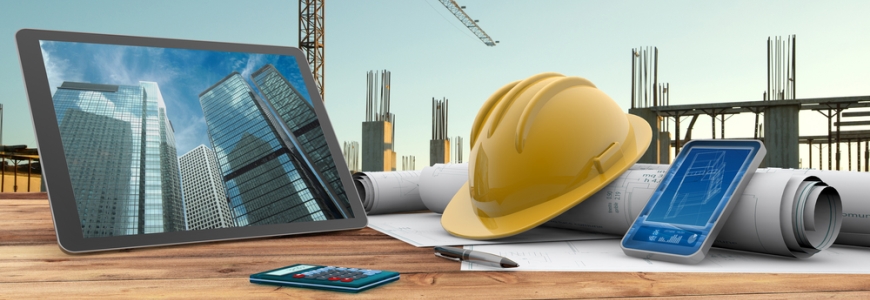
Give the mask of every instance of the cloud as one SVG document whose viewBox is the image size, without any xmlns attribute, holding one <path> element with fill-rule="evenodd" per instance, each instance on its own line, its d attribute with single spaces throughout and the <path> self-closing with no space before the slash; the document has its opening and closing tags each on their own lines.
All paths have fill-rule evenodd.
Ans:
<svg viewBox="0 0 870 300">
<path fill-rule="evenodd" d="M 165 59 L 161 59 L 165 51 L 161 49 L 146 47 L 108 46 L 97 46 L 103 48 L 93 52 L 93 60 L 98 72 L 97 77 L 101 78 L 101 83 L 123 85 L 138 85 L 140 81 L 151 81 L 163 85 L 169 84 L 181 74 L 180 69 Z"/>
<path fill-rule="evenodd" d="M 173 123 L 178 152 L 179 156 L 183 155 L 192 149 L 200 145 L 204 145 L 211 150 L 212 146 L 211 143 L 207 135 L 202 134 L 207 132 L 207 126 L 204 117 L 200 116 L 195 116 L 190 114 L 186 114 L 187 118 L 181 118 L 177 123 Z"/>
<path fill-rule="evenodd" d="M 240 73 L 246 81 L 249 79 L 251 74 L 256 70 L 262 67 L 265 63 L 265 56 L 261 54 L 253 54 L 249 55 L 244 68 Z"/>
<path fill-rule="evenodd" d="M 82 77 L 80 72 L 72 72 L 72 74 L 67 74 L 69 69 L 69 60 L 53 55 L 51 51 L 47 50 L 47 48 L 53 48 L 54 44 L 55 43 L 40 41 L 41 55 L 42 53 L 45 70 L 47 74 L 52 95 L 54 95 L 57 87 L 61 85 L 63 81 L 81 81 Z"/>
<path fill-rule="evenodd" d="M 126 51 L 125 47 L 108 47 L 101 51 L 95 51 L 92 58 L 98 70 L 98 74 L 97 76 L 102 78 L 101 83 L 107 84 L 128 85 L 135 85 L 140 80 L 132 75 L 126 59 Z"/>
</svg>

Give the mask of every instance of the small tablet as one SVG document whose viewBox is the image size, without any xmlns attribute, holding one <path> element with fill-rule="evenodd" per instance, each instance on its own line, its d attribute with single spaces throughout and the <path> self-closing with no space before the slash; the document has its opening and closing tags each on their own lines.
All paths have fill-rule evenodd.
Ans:
<svg viewBox="0 0 870 300">
<path fill-rule="evenodd" d="M 16 36 L 45 182 L 60 247 L 68 253 L 341 230 L 365 227 L 366 217 L 304 54 L 297 48 L 37 30 L 20 30 Z"/>
<path fill-rule="evenodd" d="M 763 143 L 756 140 L 694 140 L 684 146 L 653 195 L 622 239 L 621 246 L 626 255 L 643 258 L 683 263 L 697 263 L 703 260 L 719 232 L 724 225 L 752 176 L 766 153 Z"/>
</svg>

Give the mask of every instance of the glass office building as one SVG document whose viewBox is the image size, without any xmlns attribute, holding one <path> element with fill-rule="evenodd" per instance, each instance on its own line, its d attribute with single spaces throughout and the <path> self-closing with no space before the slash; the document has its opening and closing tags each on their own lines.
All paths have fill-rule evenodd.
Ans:
<svg viewBox="0 0 870 300">
<path fill-rule="evenodd" d="M 339 202 L 345 211 L 351 211 L 349 203 L 322 130 L 313 107 L 273 65 L 268 64 L 251 74 L 251 79 L 274 110 L 279 119 L 286 125 L 289 132 L 302 150 L 303 154 L 312 162 L 315 172 L 318 176 L 337 198 Z"/>
<path fill-rule="evenodd" d="M 334 197 L 321 184 L 305 159 L 294 146 L 262 101 L 239 73 L 233 72 L 200 94 L 199 98 L 217 160 L 230 202 L 230 208 L 234 215 L 236 226 L 312 221 L 347 217 L 345 213 L 334 201 Z"/>
<path fill-rule="evenodd" d="M 94 237 L 166 232 L 184 230 L 183 200 L 181 194 L 173 128 L 166 115 L 166 107 L 157 84 L 152 82 L 142 82 L 137 86 L 131 86 L 64 82 L 52 96 L 84 237 Z"/>
</svg>

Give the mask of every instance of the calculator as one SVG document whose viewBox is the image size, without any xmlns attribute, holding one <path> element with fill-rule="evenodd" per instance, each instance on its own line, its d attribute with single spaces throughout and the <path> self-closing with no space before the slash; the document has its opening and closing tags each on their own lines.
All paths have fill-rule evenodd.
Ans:
<svg viewBox="0 0 870 300">
<path fill-rule="evenodd" d="M 356 293 L 368 289 L 398 280 L 401 276 L 398 272 L 379 270 L 300 264 L 293 265 L 250 275 L 249 279 L 252 283 L 287 286 Z"/>
</svg>

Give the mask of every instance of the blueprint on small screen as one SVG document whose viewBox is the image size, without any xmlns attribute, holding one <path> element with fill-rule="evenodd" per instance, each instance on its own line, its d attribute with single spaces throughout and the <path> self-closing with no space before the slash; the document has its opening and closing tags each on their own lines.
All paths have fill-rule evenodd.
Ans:
<svg viewBox="0 0 870 300">
<path fill-rule="evenodd" d="M 655 205 L 647 218 L 648 221 L 688 225 L 705 226 L 710 220 L 714 212 L 721 202 L 727 200 L 731 196 L 726 194 L 729 186 L 740 179 L 738 173 L 746 160 L 750 159 L 751 149 L 727 149 L 691 148 L 686 155 L 684 162 L 676 171 L 675 177 L 665 189 L 661 197 Z"/>
</svg>

